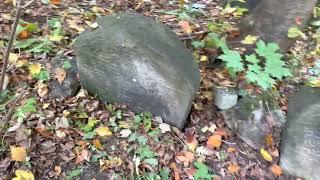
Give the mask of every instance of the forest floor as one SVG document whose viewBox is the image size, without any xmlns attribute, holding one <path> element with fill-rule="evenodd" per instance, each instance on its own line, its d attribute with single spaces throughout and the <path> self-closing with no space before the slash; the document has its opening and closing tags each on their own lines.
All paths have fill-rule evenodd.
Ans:
<svg viewBox="0 0 320 180">
<path fill-rule="evenodd" d="M 0 153 L 0 171 L 1 179 L 9 179 L 15 176 L 31 177 L 32 173 L 36 179 L 94 179 L 193 179 L 288 179 L 277 165 L 279 160 L 279 140 L 267 139 L 266 148 L 273 160 L 268 162 L 260 152 L 250 147 L 226 127 L 224 120 L 218 109 L 213 104 L 213 96 L 211 88 L 213 84 L 226 85 L 232 84 L 222 68 L 215 67 L 210 59 L 219 55 L 215 49 L 192 49 L 189 42 L 203 39 L 208 31 L 208 23 L 217 22 L 218 31 L 223 31 L 230 39 L 238 35 L 237 24 L 242 12 L 219 7 L 216 1 L 202 0 L 187 3 L 168 0 L 144 1 L 98 0 L 94 1 L 52 0 L 47 3 L 45 1 L 35 2 L 23 13 L 21 19 L 25 21 L 21 26 L 30 26 L 30 31 L 19 32 L 18 38 L 22 39 L 40 41 L 38 45 L 30 48 L 25 44 L 26 50 L 13 49 L 10 59 L 10 81 L 7 88 L 8 99 L 1 101 L 0 114 L 2 121 L 2 137 Z M 61 53 L 70 57 L 74 56 L 73 41 L 84 30 L 93 26 L 96 16 L 107 15 L 122 11 L 133 11 L 149 16 L 168 25 L 198 56 L 201 72 L 201 88 L 194 102 L 187 127 L 182 131 L 164 124 L 159 124 L 150 120 L 155 118 L 144 114 L 136 115 L 123 105 L 110 104 L 106 105 L 89 95 L 84 91 L 80 91 L 77 96 L 64 99 L 54 99 L 47 95 L 50 90 L 49 79 L 60 78 L 49 74 L 47 70 L 52 58 Z M 9 36 L 14 16 L 14 7 L 11 1 L 6 0 L 0 3 L 0 46 L 5 43 Z M 305 44 L 298 40 L 292 51 L 305 58 Z M 43 75 L 35 78 L 31 75 L 39 71 Z M 285 100 L 280 106 L 286 111 Z M 14 114 L 8 119 L 7 115 L 10 111 Z M 53 26 L 47 23 L 54 22 L 57 26 Z M 53 28 L 57 34 L 52 35 Z M 62 127 L 57 131 L 56 126 Z"/>
</svg>

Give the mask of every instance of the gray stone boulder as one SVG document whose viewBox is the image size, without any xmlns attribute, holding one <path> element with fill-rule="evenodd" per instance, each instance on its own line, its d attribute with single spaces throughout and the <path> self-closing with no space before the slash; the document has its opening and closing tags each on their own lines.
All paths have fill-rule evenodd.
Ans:
<svg viewBox="0 0 320 180">
<path fill-rule="evenodd" d="M 289 98 L 287 121 L 283 129 L 281 137 L 281 150 L 280 165 L 286 173 L 312 180 L 320 180 L 320 174 L 319 172 L 320 168 L 320 88 L 303 87 L 296 95 Z"/>
<path fill-rule="evenodd" d="M 227 126 L 231 129 L 244 141 L 251 147 L 258 150 L 265 145 L 265 138 L 268 134 L 272 134 L 274 136 L 279 136 L 279 133 L 285 121 L 285 117 L 283 113 L 277 106 L 273 101 L 271 97 L 265 95 L 260 97 L 244 97 L 238 101 L 238 103 L 232 109 L 226 110 L 222 112 L 224 116 Z"/>
<path fill-rule="evenodd" d="M 150 18 L 134 13 L 122 13 L 103 17 L 98 19 L 99 27 L 95 29 L 85 32 L 79 35 L 75 42 L 76 53 L 81 85 L 92 94 L 98 96 L 101 100 L 113 103 L 120 103 L 127 104 L 129 108 L 137 112 L 149 111 L 156 116 L 161 116 L 164 121 L 179 128 L 183 128 L 190 110 L 193 99 L 200 86 L 200 75 L 198 66 L 193 57 L 192 53 L 188 51 L 174 33 L 166 26 L 156 22 Z"/>
</svg>

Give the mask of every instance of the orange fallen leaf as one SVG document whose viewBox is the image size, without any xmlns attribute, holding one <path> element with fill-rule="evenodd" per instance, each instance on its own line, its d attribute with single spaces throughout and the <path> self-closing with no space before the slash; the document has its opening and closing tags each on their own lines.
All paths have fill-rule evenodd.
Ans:
<svg viewBox="0 0 320 180">
<path fill-rule="evenodd" d="M 18 35 L 18 39 L 21 39 L 19 40 L 24 39 L 30 38 L 29 37 L 29 32 L 26 30 L 22 30 Z"/>
<path fill-rule="evenodd" d="M 265 142 L 267 146 L 272 146 L 274 141 L 273 140 L 272 134 L 269 134 L 265 136 Z"/>
<path fill-rule="evenodd" d="M 22 162 L 26 160 L 27 153 L 24 147 L 10 146 L 11 155 L 11 159 L 15 161 Z"/>
<path fill-rule="evenodd" d="M 184 32 L 189 34 L 192 33 L 192 28 L 189 22 L 187 21 L 180 21 L 179 24 L 182 29 Z"/>
<path fill-rule="evenodd" d="M 95 147 L 100 150 L 103 150 L 103 148 L 99 140 L 98 139 L 94 139 L 96 140 L 92 140 L 94 141 L 92 142 Z"/>
<path fill-rule="evenodd" d="M 221 145 L 221 136 L 219 135 L 213 135 L 209 137 L 207 142 L 207 146 L 210 148 L 219 148 Z"/>
<path fill-rule="evenodd" d="M 170 166 L 171 169 L 173 169 L 174 176 L 174 180 L 180 180 L 180 176 L 179 171 L 177 168 L 175 163 L 171 163 Z"/>
<path fill-rule="evenodd" d="M 235 163 L 231 163 L 230 165 L 229 163 L 228 170 L 230 173 L 237 173 L 240 169 L 240 167 Z"/>
<path fill-rule="evenodd" d="M 276 176 L 281 176 L 283 172 L 282 173 L 282 168 L 279 166 L 275 164 L 273 164 L 270 168 L 271 172 Z"/>
<path fill-rule="evenodd" d="M 194 153 L 188 152 L 189 151 L 185 151 L 183 152 L 179 152 L 177 156 L 176 155 L 176 159 L 180 162 L 181 162 L 186 166 L 188 166 L 192 161 L 193 163 L 193 161 L 195 157 Z"/>
<path fill-rule="evenodd" d="M 228 153 L 231 153 L 236 151 L 236 148 L 234 147 L 229 147 L 227 150 Z"/>
<path fill-rule="evenodd" d="M 188 149 L 189 149 L 193 152 L 194 152 L 198 144 L 198 140 L 196 138 L 194 134 L 195 134 L 195 131 L 192 129 L 186 129 L 185 134 L 185 140 L 188 147 Z"/>
<path fill-rule="evenodd" d="M 54 5 L 60 5 L 62 0 L 50 0 L 50 3 Z"/>
<path fill-rule="evenodd" d="M 51 132 L 46 129 L 44 125 L 40 126 L 39 126 L 34 129 L 42 136 L 46 138 L 50 138 L 52 134 Z"/>
</svg>

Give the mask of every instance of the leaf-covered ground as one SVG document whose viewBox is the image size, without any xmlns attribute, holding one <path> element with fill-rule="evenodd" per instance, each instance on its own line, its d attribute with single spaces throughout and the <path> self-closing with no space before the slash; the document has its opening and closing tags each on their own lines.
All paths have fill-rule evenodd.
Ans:
<svg viewBox="0 0 320 180">
<path fill-rule="evenodd" d="M 35 1 L 23 14 L 18 29 L 17 41 L 10 57 L 7 88 L 0 102 L 1 132 L 0 171 L 1 179 L 9 179 L 16 176 L 30 177 L 34 175 L 36 179 L 75 179 L 82 176 L 83 179 L 193 179 L 285 179 L 290 177 L 283 175 L 277 164 L 279 159 L 278 140 L 271 135 L 266 140 L 265 151 L 256 151 L 249 147 L 227 128 L 223 118 L 213 103 L 212 85 L 216 84 L 226 86 L 233 84 L 223 67 L 212 61 L 220 53 L 214 48 L 201 48 L 201 41 L 210 30 L 227 35 L 228 40 L 239 35 L 236 23 L 243 13 L 242 9 L 220 8 L 217 1 L 203 0 L 191 2 L 185 1 L 159 0 L 154 1 L 144 0 L 139 1 L 105 0 L 87 1 L 65 0 Z M 86 29 L 95 27 L 96 17 L 121 11 L 134 11 L 151 17 L 168 25 L 194 53 L 201 66 L 202 81 L 200 90 L 190 113 L 188 126 L 182 131 L 164 124 L 155 122 L 160 120 L 146 113 L 136 115 L 123 105 L 104 104 L 81 90 L 77 96 L 65 99 L 54 99 L 49 96 L 51 79 L 57 79 L 62 82 L 66 73 L 62 70 L 49 74 L 50 62 L 58 53 L 70 57 L 74 56 L 72 44 L 75 37 Z M 14 15 L 14 8 L 12 1 L 7 0 L 0 2 L 0 47 L 7 44 Z M 292 50 L 291 59 L 305 59 L 303 65 L 313 65 L 315 52 L 307 56 L 304 41 L 298 41 Z M 287 92 L 293 88 L 289 86 L 279 86 L 280 92 Z M 283 110 L 286 110 L 285 98 L 281 98 L 279 103 Z M 302 65 L 298 62 L 292 61 L 292 66 Z M 300 74 L 306 73 L 306 68 L 301 68 Z M 66 63 L 62 66 L 67 68 L 71 64 Z M 245 41 L 255 41 L 251 38 Z M 304 40 L 312 37 L 308 36 Z"/>
</svg>

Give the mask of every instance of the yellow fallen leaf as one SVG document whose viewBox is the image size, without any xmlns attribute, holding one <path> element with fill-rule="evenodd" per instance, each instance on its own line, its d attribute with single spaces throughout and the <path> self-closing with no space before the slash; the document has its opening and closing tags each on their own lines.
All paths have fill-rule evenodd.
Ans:
<svg viewBox="0 0 320 180">
<path fill-rule="evenodd" d="M 94 139 L 96 140 L 92 140 L 94 141 L 92 142 L 95 147 L 100 150 L 103 150 L 103 148 L 99 140 L 98 139 Z"/>
<path fill-rule="evenodd" d="M 33 174 L 32 173 L 32 172 L 24 170 L 21 170 L 19 169 L 15 171 L 16 178 L 15 176 L 12 180 L 33 180 L 35 179 Z"/>
<path fill-rule="evenodd" d="M 100 159 L 100 171 L 103 171 L 110 168 L 116 168 L 122 165 L 123 163 L 123 161 L 119 158 L 115 157 L 117 158 L 114 158 L 110 160 L 104 160 Z"/>
<path fill-rule="evenodd" d="M 40 74 L 39 73 L 41 72 L 41 64 L 36 63 L 34 64 L 30 64 L 28 68 L 30 72 L 31 77 L 32 76 L 36 76 Z"/>
<path fill-rule="evenodd" d="M 266 151 L 263 147 L 262 149 L 261 147 L 260 152 L 262 156 L 266 161 L 270 161 L 271 163 L 272 159 L 272 156 L 268 153 L 270 152 Z"/>
<path fill-rule="evenodd" d="M 28 59 L 21 59 L 17 61 L 16 64 L 17 67 L 21 67 L 27 65 L 28 63 Z"/>
<path fill-rule="evenodd" d="M 311 87 L 320 87 L 320 78 L 316 80 L 309 81 Z"/>
<path fill-rule="evenodd" d="M 208 61 L 208 57 L 204 55 L 203 54 L 200 58 L 200 62 L 204 62 Z"/>
<path fill-rule="evenodd" d="M 27 153 L 26 152 L 25 148 L 23 147 L 10 146 L 11 155 L 11 159 L 17 161 L 22 162 L 26 160 Z"/>
<path fill-rule="evenodd" d="M 48 86 L 41 81 L 40 80 L 36 87 L 37 88 L 37 92 L 40 97 L 44 97 L 48 92 Z"/>
<path fill-rule="evenodd" d="M 104 126 L 102 127 L 98 127 L 100 128 L 95 129 L 96 134 L 103 137 L 104 136 L 108 136 L 112 135 L 112 133 L 108 127 Z"/>
<path fill-rule="evenodd" d="M 257 41 L 258 37 L 259 36 L 255 36 L 249 35 L 245 37 L 244 40 L 241 41 L 242 44 L 246 44 L 250 45 L 255 43 Z"/>
<path fill-rule="evenodd" d="M 79 33 L 85 31 L 85 29 L 83 27 L 79 26 L 75 20 L 67 20 L 67 22 L 70 28 L 77 30 Z"/>
<path fill-rule="evenodd" d="M 19 57 L 19 55 L 14 53 L 10 53 L 9 58 L 9 63 L 13 64 L 17 64 L 16 63 Z"/>
<path fill-rule="evenodd" d="M 49 35 L 49 39 L 50 41 L 59 42 L 64 38 L 64 36 L 58 35 Z"/>
</svg>

